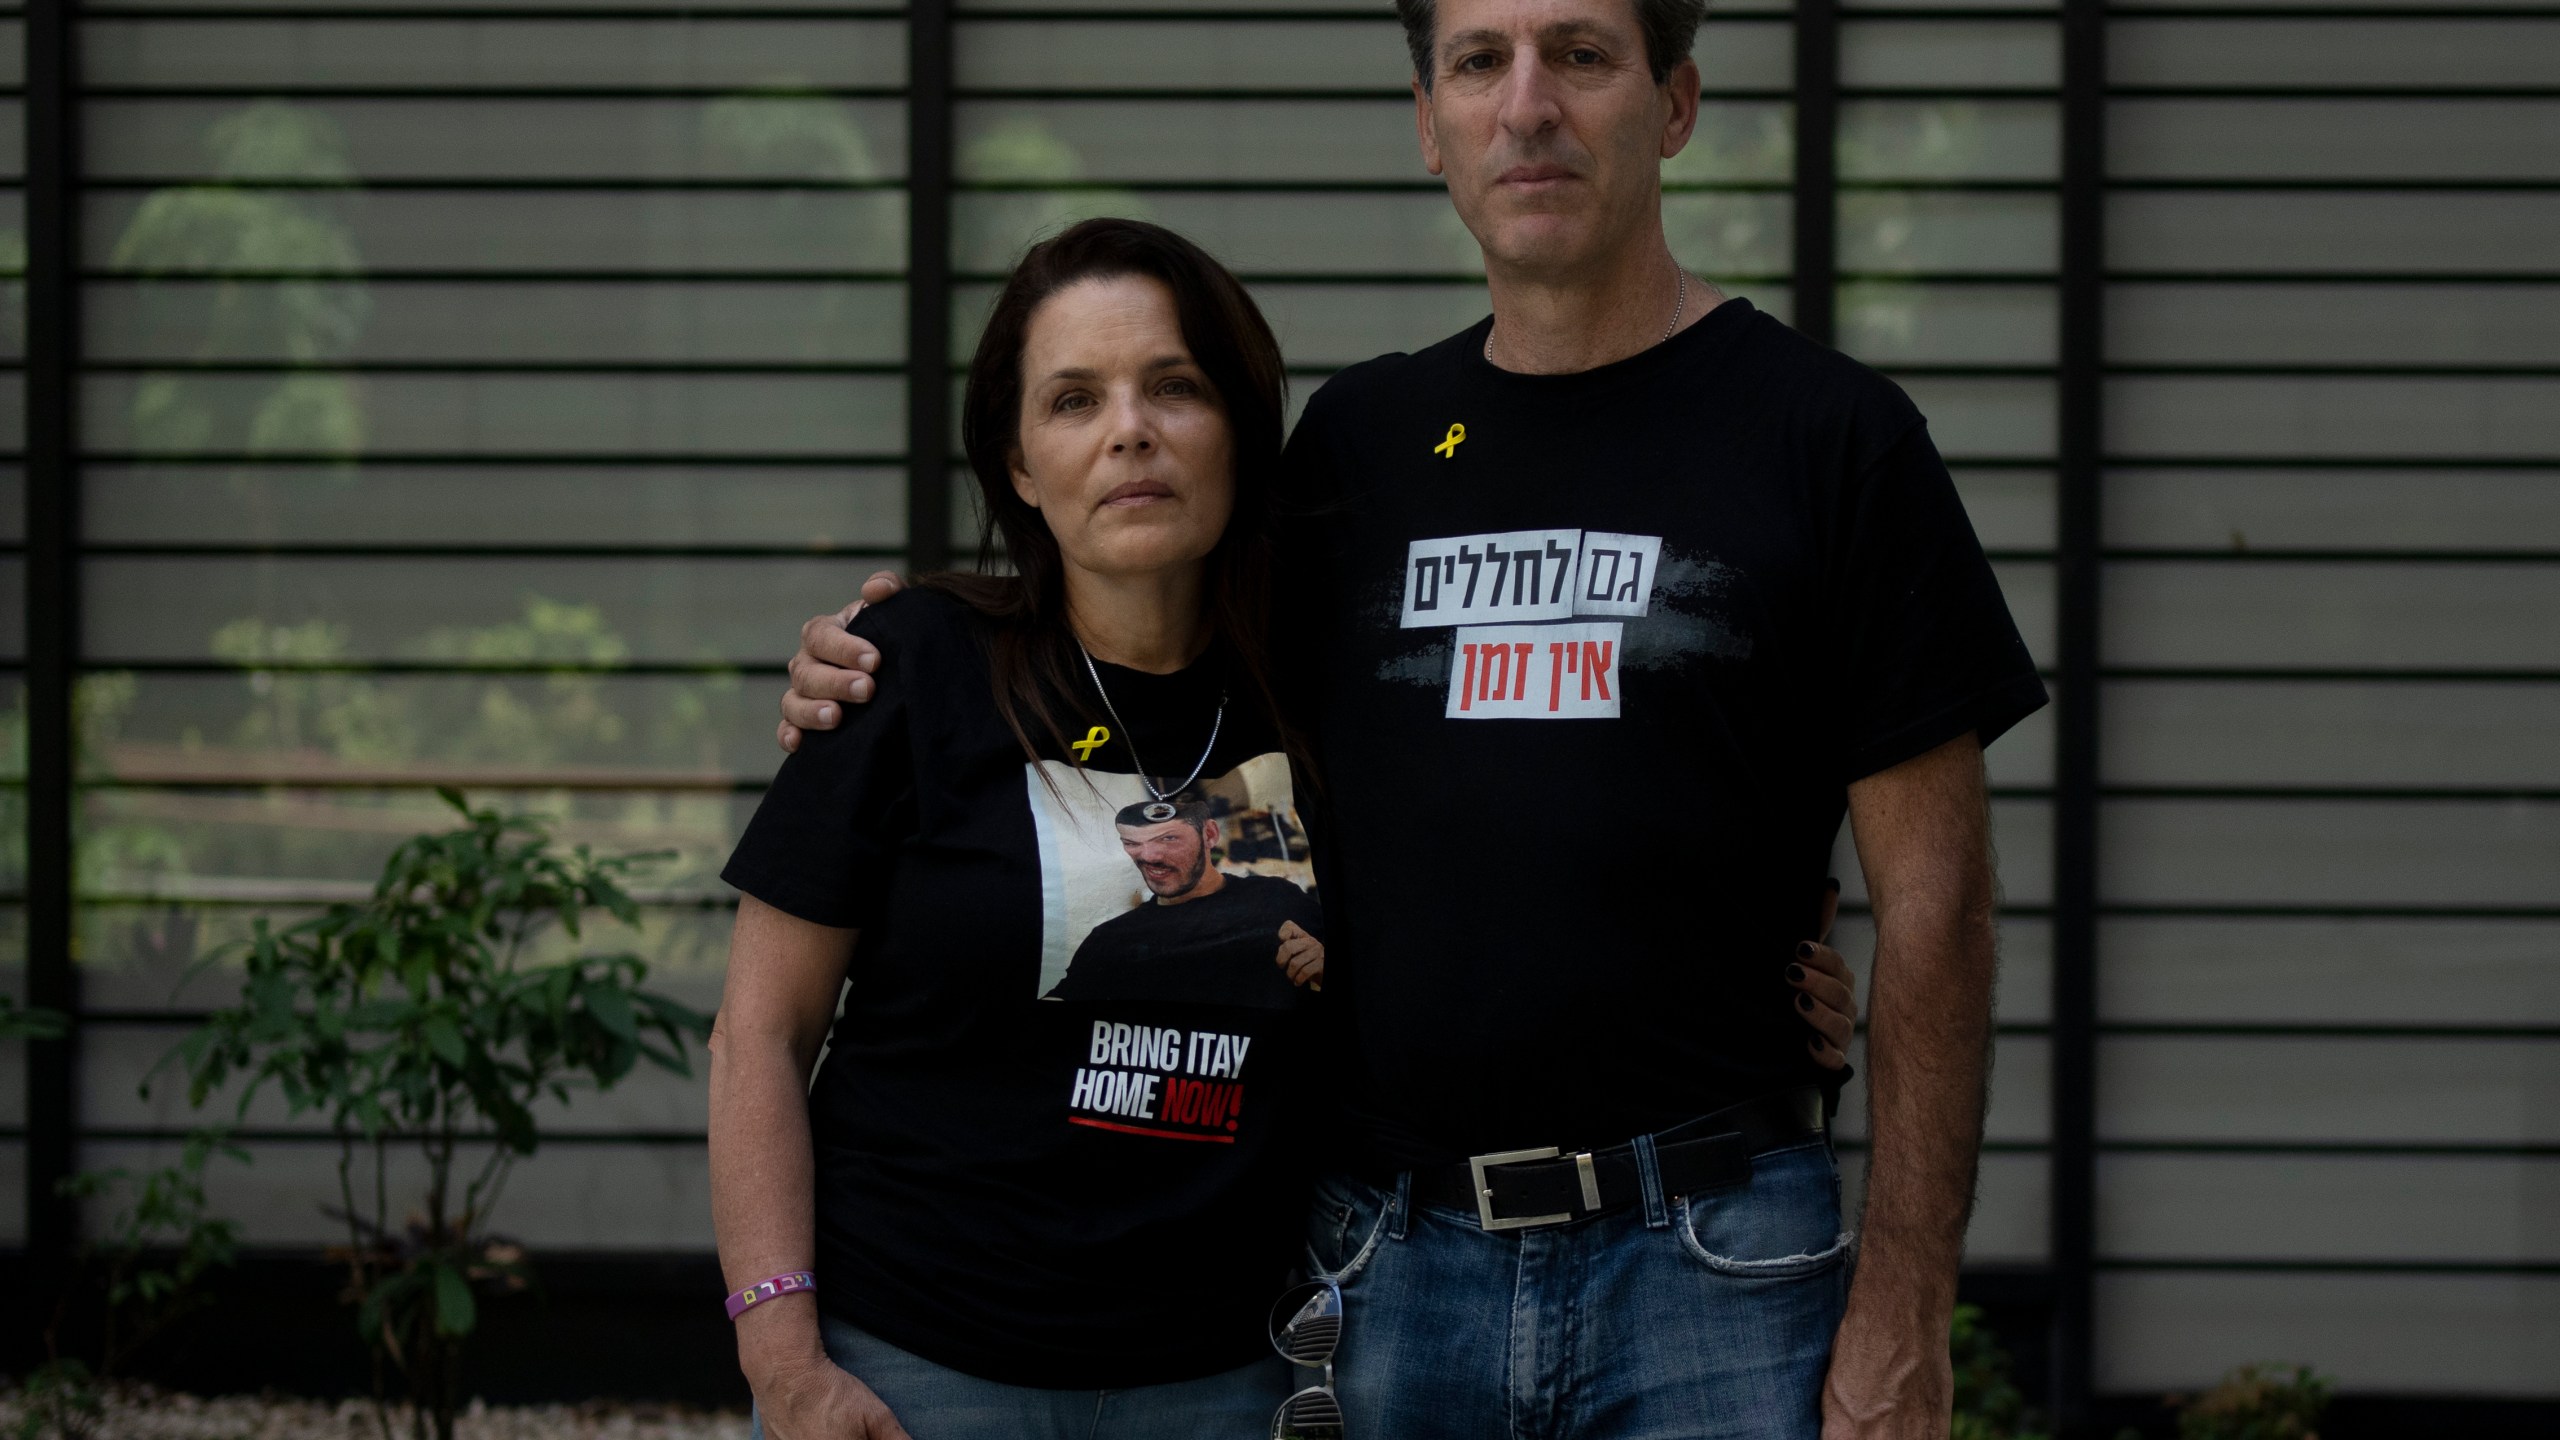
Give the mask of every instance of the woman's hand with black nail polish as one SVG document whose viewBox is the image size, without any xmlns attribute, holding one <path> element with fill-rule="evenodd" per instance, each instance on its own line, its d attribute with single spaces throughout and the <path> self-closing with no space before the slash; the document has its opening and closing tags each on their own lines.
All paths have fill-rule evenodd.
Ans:
<svg viewBox="0 0 2560 1440">
<path fill-rule="evenodd" d="M 1798 943 L 1795 961 L 1785 968 L 1786 982 L 1798 992 L 1794 1003 L 1815 1033 L 1807 1045 L 1819 1064 L 1836 1071 L 1847 1064 L 1847 1047 L 1855 1032 L 1857 1009 L 1854 976 L 1845 959 L 1828 944 L 1839 903 L 1840 884 L 1835 880 L 1828 883 L 1817 926 L 1818 939 Z"/>
</svg>

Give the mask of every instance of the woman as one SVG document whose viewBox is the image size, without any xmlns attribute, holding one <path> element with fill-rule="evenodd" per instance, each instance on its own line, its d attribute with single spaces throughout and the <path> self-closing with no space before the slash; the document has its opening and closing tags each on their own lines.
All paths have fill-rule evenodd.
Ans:
<svg viewBox="0 0 2560 1440">
<path fill-rule="evenodd" d="M 1284 424 L 1282 358 L 1240 283 L 1186 240 L 1137 221 L 1090 221 L 1032 249 L 999 298 L 976 356 L 964 406 L 963 443 L 1014 575 L 940 578 L 854 622 L 897 668 L 901 682 L 786 761 L 725 873 L 743 897 L 713 1050 L 712 1196 L 742 1358 L 766 1430 L 786 1440 L 903 1436 L 907 1418 L 930 1440 L 1055 1435 L 1134 1437 L 1264 1434 L 1293 1377 L 1266 1341 L 1265 1315 L 1295 1259 L 1306 1196 L 1307 1024 L 1323 978 L 1322 920 L 1264 643 L 1267 539 Z"/>
</svg>

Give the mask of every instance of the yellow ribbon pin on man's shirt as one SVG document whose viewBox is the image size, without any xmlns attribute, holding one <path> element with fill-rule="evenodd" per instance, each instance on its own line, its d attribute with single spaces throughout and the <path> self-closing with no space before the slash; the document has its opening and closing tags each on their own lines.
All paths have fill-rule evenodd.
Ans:
<svg viewBox="0 0 2560 1440">
<path fill-rule="evenodd" d="M 1449 427 L 1444 441 L 1433 447 L 1435 452 L 1446 458 L 1454 458 L 1455 448 L 1467 437 L 1464 424 L 1454 423 Z"/>
<path fill-rule="evenodd" d="M 1110 738 L 1110 731 L 1105 727 L 1097 725 L 1090 728 L 1086 737 L 1082 740 L 1070 743 L 1070 748 L 1076 750 L 1080 762 L 1089 761 L 1092 752 L 1108 742 Z"/>
</svg>

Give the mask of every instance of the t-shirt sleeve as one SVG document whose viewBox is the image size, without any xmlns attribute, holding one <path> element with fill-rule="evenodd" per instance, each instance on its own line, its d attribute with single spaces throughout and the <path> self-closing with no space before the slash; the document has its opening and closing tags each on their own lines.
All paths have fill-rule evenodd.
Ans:
<svg viewBox="0 0 2560 1440">
<path fill-rule="evenodd" d="M 911 683 L 879 685 L 870 704 L 846 707 L 846 719 L 835 731 L 805 731 L 799 750 L 785 759 L 721 874 L 726 883 L 795 917 L 825 926 L 860 929 L 873 921 L 886 889 L 897 844 L 913 827 L 915 782 L 910 736 L 911 692 L 918 677 L 904 675 L 896 665 L 896 648 L 868 609 L 851 628 L 881 648 L 883 674 L 899 674 Z"/>
<path fill-rule="evenodd" d="M 1985 746 L 2047 701 L 2044 688 L 1926 426 L 1916 421 L 1856 477 L 1843 497 L 1846 519 L 1838 571 L 1838 601 L 1833 636 L 1845 703 L 1842 783 L 1872 775 L 1973 731 Z"/>
</svg>

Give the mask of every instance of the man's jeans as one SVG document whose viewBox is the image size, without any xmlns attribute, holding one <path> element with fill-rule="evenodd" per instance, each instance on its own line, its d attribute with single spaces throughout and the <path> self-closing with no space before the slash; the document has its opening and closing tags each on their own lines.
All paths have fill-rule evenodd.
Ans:
<svg viewBox="0 0 2560 1440">
<path fill-rule="evenodd" d="M 1812 1440 L 1820 1433 L 1819 1396 L 1848 1284 L 1850 1242 L 1841 1224 L 1837 1173 L 1828 1144 L 1818 1141 L 1756 1156 L 1748 1185 L 1666 1199 L 1643 1147 L 1644 1205 L 1552 1227 L 1488 1233 L 1473 1212 L 1407 1204 L 1408 1186 L 1387 1190 L 1340 1176 L 1322 1182 L 1310 1217 L 1309 1266 L 1340 1284 L 1346 1308 L 1336 1374 L 1349 1440 L 1691 1440 Z"/>
</svg>

